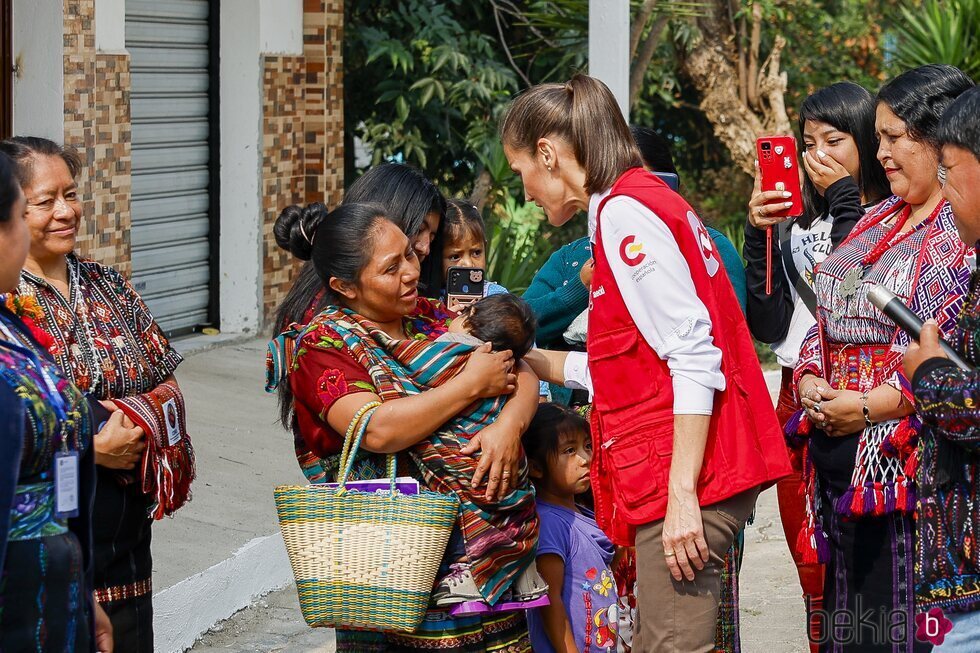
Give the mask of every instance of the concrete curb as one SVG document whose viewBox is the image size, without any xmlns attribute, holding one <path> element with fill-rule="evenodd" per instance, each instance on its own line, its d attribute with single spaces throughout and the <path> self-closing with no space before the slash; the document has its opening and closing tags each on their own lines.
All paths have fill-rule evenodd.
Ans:
<svg viewBox="0 0 980 653">
<path fill-rule="evenodd" d="M 210 336 L 197 333 L 176 338 L 170 342 L 176 351 L 184 357 L 205 352 L 228 345 L 238 344 L 262 337 L 263 334 L 240 332 L 223 332 Z"/>
<path fill-rule="evenodd" d="M 249 541 L 229 558 L 154 595 L 154 624 L 155 652 L 160 653 L 183 653 L 214 625 L 250 605 L 256 598 L 285 587 L 294 580 L 281 536 L 276 533 Z"/>
</svg>

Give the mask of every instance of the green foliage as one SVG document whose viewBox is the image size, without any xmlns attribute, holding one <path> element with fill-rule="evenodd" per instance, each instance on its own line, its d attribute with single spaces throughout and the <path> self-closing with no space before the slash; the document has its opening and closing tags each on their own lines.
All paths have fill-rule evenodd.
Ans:
<svg viewBox="0 0 980 653">
<path fill-rule="evenodd" d="M 795 118 L 798 108 L 806 96 L 822 87 L 845 80 L 857 83 L 874 93 L 886 76 L 882 44 L 884 37 L 883 27 L 897 0 L 777 0 L 771 3 L 780 10 L 774 15 L 766 14 L 768 22 L 763 30 L 763 51 L 766 52 L 777 29 L 788 41 L 782 57 L 782 67 L 788 74 L 786 103 L 791 119 Z"/>
<path fill-rule="evenodd" d="M 386 160 L 401 160 L 419 166 L 453 193 L 471 186 L 475 173 L 475 151 L 485 150 L 496 137 L 493 127 L 500 109 L 518 87 L 515 72 L 502 62 L 498 45 L 492 35 L 492 17 L 478 4 L 460 0 L 351 0 L 346 3 L 345 50 L 346 85 L 345 121 L 373 152 L 373 164 Z"/>
<path fill-rule="evenodd" d="M 469 194 L 479 174 L 490 178 L 488 233 L 491 239 L 490 278 L 519 291 L 548 252 L 577 236 L 575 230 L 550 228 L 534 206 L 522 206 L 520 181 L 509 169 L 496 133 L 500 114 L 518 89 L 527 85 L 567 79 L 574 72 L 587 69 L 588 0 L 346 0 L 345 5 L 345 116 L 348 132 L 348 156 L 352 156 L 351 136 L 356 133 L 371 150 L 375 161 L 400 160 L 420 166 L 449 195 Z M 788 40 L 781 63 L 788 76 L 787 106 L 791 119 L 805 96 L 820 87 L 848 78 L 874 91 L 887 74 L 882 43 L 895 43 L 894 61 L 913 66 L 911 54 L 918 51 L 916 62 L 944 60 L 933 53 L 923 54 L 930 38 L 951 56 L 978 57 L 980 30 L 968 11 L 954 21 L 949 6 L 976 7 L 980 0 L 926 0 L 923 12 L 916 0 L 904 0 L 909 10 L 897 11 L 900 0 L 757 0 L 763 12 L 761 53 L 764 59 L 777 32 Z M 643 88 L 632 111 L 632 121 L 658 130 L 672 143 L 685 194 L 708 221 L 739 243 L 751 181 L 732 165 L 730 155 L 699 107 L 701 98 L 682 72 L 683 57 L 701 35 L 692 17 L 718 3 L 730 13 L 736 42 L 718 45 L 725 48 L 747 47 L 748 34 L 736 28 L 742 16 L 751 16 L 752 0 L 659 0 L 653 19 L 669 20 L 645 75 Z M 643 0 L 630 0 L 635 13 Z M 885 30 L 894 23 L 894 36 Z"/>
<path fill-rule="evenodd" d="M 488 229 L 488 250 L 487 277 L 503 286 L 513 293 L 522 294 L 535 274 L 558 246 L 555 232 L 547 226 L 543 211 L 533 204 L 527 203 L 519 204 L 512 195 L 507 195 L 497 215 L 493 216 Z"/>
<path fill-rule="evenodd" d="M 734 225 L 739 232 L 746 218 L 748 200 L 751 195 L 753 182 L 748 176 L 732 167 L 703 170 L 700 175 L 692 177 L 693 184 L 682 186 L 681 191 L 706 222 L 729 235 L 726 230 L 728 225 Z"/>
<path fill-rule="evenodd" d="M 898 71 L 930 63 L 942 63 L 957 66 L 973 78 L 980 79 L 980 0 L 925 0 L 925 2 L 908 2 L 900 8 L 895 27 L 894 68 Z"/>
</svg>

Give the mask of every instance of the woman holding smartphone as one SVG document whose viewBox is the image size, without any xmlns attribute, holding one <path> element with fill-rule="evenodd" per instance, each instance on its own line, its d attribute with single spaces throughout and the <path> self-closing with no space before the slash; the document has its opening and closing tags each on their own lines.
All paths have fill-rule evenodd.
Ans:
<svg viewBox="0 0 980 653">
<path fill-rule="evenodd" d="M 820 90 L 806 98 L 800 107 L 799 130 L 804 149 L 803 214 L 797 218 L 769 217 L 770 213 L 784 211 L 786 199 L 783 191 L 761 191 L 761 178 L 758 167 L 745 230 L 744 255 L 748 290 L 747 315 L 749 328 L 756 339 L 770 344 L 782 369 L 782 380 L 776 414 L 783 425 L 800 406 L 792 379 L 803 338 L 815 322 L 816 300 L 811 286 L 815 267 L 844 239 L 864 212 L 864 206 L 877 203 L 890 194 L 883 168 L 875 158 L 878 144 L 874 129 L 875 107 L 874 97 L 859 85 L 843 81 Z M 804 522 L 805 510 L 802 494 L 803 447 L 788 449 L 795 473 L 777 482 L 781 522 L 798 572 L 806 604 L 812 609 L 822 608 L 823 568 L 819 563 L 807 562 L 797 541 Z M 779 237 L 771 239 L 772 250 L 767 257 L 766 229 L 775 225 Z M 771 292 L 766 292 L 768 274 L 771 274 Z M 773 263 L 771 272 L 767 270 L 770 259 Z"/>
<path fill-rule="evenodd" d="M 791 472 L 781 435 L 745 322 L 716 250 L 701 221 L 684 199 L 644 169 L 635 143 L 611 92 L 598 80 L 578 74 L 567 83 L 534 86 L 515 99 L 500 127 L 504 150 L 512 169 L 521 176 L 527 199 L 543 207 L 551 224 L 562 226 L 579 210 L 587 211 L 595 258 L 586 353 L 531 351 L 526 358 L 542 379 L 588 387 L 593 391 L 592 430 L 594 456 L 591 469 L 597 522 L 617 545 L 636 545 L 638 584 L 634 652 L 677 650 L 696 652 L 713 651 L 722 565 L 728 548 L 750 514 L 760 489 Z"/>
</svg>

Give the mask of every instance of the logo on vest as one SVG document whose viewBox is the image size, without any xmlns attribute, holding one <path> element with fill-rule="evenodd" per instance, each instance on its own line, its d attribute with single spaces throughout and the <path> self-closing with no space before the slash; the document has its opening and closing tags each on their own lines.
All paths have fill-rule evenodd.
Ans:
<svg viewBox="0 0 980 653">
<path fill-rule="evenodd" d="M 720 261 L 713 240 L 702 222 L 692 211 L 688 211 L 687 216 L 688 222 L 694 233 L 708 274 L 712 277 L 716 274 L 720 267 Z"/>
<path fill-rule="evenodd" d="M 621 241 L 619 251 L 622 261 L 633 268 L 642 263 L 647 256 L 643 251 L 643 242 L 636 242 L 636 235 L 629 235 Z"/>
<path fill-rule="evenodd" d="M 589 297 L 588 310 L 591 312 L 593 305 L 594 300 L 604 295 L 606 291 L 601 284 L 598 288 L 593 291 Z"/>
</svg>

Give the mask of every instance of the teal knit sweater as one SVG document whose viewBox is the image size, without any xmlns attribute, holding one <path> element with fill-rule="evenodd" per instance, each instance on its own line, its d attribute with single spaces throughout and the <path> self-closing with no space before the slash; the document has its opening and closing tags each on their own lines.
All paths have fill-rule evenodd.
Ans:
<svg viewBox="0 0 980 653">
<path fill-rule="evenodd" d="M 556 344 L 563 345 L 562 335 L 575 317 L 587 308 L 589 290 L 581 283 L 580 276 L 581 266 L 591 258 L 591 249 L 589 239 L 584 237 L 562 247 L 551 255 L 532 280 L 523 297 L 530 305 L 538 321 L 537 344 L 544 349 L 551 348 Z"/>
<path fill-rule="evenodd" d="M 534 277 L 523 297 L 531 306 L 538 321 L 537 344 L 543 348 L 550 348 L 556 343 L 563 344 L 562 335 L 575 317 L 588 307 L 588 291 L 580 280 L 581 266 L 592 257 L 589 238 L 583 237 L 562 247 L 551 256 Z M 730 240 L 725 235 L 709 226 L 707 230 L 714 241 L 744 313 L 746 303 L 746 277 L 741 257 Z"/>
</svg>

